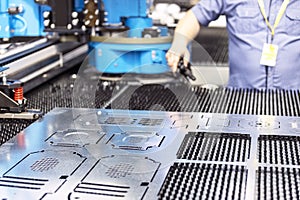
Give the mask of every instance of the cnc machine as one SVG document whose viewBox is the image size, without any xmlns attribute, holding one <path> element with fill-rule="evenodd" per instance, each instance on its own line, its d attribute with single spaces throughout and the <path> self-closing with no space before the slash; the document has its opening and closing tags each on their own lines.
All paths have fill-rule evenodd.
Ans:
<svg viewBox="0 0 300 200">
<path fill-rule="evenodd" d="M 300 90 L 263 90 L 216 87 L 207 87 L 200 84 L 191 84 L 185 79 L 169 76 L 164 57 L 171 41 L 170 27 L 162 26 L 150 18 L 152 1 L 132 0 L 0 0 L 0 36 L 1 40 L 0 69 L 0 200 L 39 199 L 45 200 L 62 199 L 70 200 L 87 199 L 105 200 L 220 199 L 300 199 L 300 162 L 299 158 L 300 140 Z M 219 68 L 227 64 L 227 40 L 226 29 L 203 29 L 199 39 Z M 196 61 L 210 62 L 192 46 Z M 187 0 L 160 0 L 164 2 L 187 4 Z"/>
</svg>

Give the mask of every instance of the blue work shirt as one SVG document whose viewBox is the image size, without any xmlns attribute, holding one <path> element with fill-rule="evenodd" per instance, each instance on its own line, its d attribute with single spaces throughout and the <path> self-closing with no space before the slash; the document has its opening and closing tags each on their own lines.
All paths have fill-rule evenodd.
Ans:
<svg viewBox="0 0 300 200">
<path fill-rule="evenodd" d="M 257 0 L 202 0 L 191 9 L 201 25 L 206 26 L 213 20 L 215 20 L 221 15 L 226 15 L 229 44 L 228 50 L 230 71 L 228 87 L 249 88 L 255 88 L 259 89 L 266 88 L 300 89 L 300 0 L 291 0 L 278 26 L 275 30 L 275 35 L 272 43 L 278 45 L 279 48 L 275 67 L 268 67 L 260 65 L 262 50 L 264 43 L 271 43 L 271 31 L 267 26 L 259 7 Z M 273 26 L 283 0 L 264 0 L 266 14 L 268 17 L 271 25 Z"/>
</svg>

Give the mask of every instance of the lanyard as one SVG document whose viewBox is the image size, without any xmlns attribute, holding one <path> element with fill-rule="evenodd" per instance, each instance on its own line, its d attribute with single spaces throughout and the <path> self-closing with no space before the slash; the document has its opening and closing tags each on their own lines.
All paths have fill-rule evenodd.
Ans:
<svg viewBox="0 0 300 200">
<path fill-rule="evenodd" d="M 264 18 L 267 25 L 271 31 L 272 37 L 273 38 L 275 34 L 275 30 L 279 23 L 281 19 L 284 14 L 288 4 L 290 0 L 284 0 L 284 1 L 281 6 L 276 18 L 275 21 L 274 25 L 272 26 L 267 18 L 266 11 L 265 13 L 264 1 L 262 0 L 258 0 L 258 5 L 259 3 L 260 10 Z"/>
</svg>

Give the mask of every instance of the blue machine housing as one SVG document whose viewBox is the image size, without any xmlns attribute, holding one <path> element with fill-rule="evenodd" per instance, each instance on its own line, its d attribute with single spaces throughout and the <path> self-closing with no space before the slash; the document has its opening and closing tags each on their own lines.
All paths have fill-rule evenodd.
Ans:
<svg viewBox="0 0 300 200">
<path fill-rule="evenodd" d="M 106 22 L 110 24 L 118 24 L 122 22 L 122 18 L 124 17 L 129 18 L 127 17 L 132 17 L 147 18 L 148 14 L 147 15 L 149 5 L 147 4 L 146 0 L 102 0 L 104 5 L 104 8 L 106 12 Z"/>
<path fill-rule="evenodd" d="M 45 27 L 44 24 L 44 20 L 43 13 L 46 11 L 51 11 L 51 7 L 47 5 L 42 5 L 35 2 L 35 0 L 0 0 L 0 38 L 25 37 L 45 36 L 46 34 L 44 31 Z M 74 11 L 81 12 L 84 8 L 84 0 L 73 0 L 73 7 Z M 14 14 L 9 13 L 9 9 L 13 8 L 17 8 L 17 7 L 21 8 L 21 12 Z"/>
<path fill-rule="evenodd" d="M 48 6 L 41 5 L 37 4 L 34 0 L 1 0 L 0 5 L 0 38 L 9 38 L 19 36 L 41 36 L 45 35 L 44 31 L 43 20 L 43 12 L 50 9 Z M 9 8 L 14 8 L 12 7 L 17 7 L 21 8 L 21 12 L 16 14 L 11 14 L 8 12 Z"/>
<path fill-rule="evenodd" d="M 117 74 L 122 73 L 133 73 L 152 74 L 161 73 L 169 71 L 169 67 L 167 65 L 165 57 L 166 50 L 170 48 L 170 43 L 160 44 L 118 44 L 93 42 L 89 44 L 93 50 L 89 53 L 89 60 L 91 65 L 96 67 L 100 72 Z"/>
<path fill-rule="evenodd" d="M 153 42 L 139 42 L 143 40 L 142 32 L 143 32 L 145 28 L 151 28 L 153 25 L 152 19 L 148 17 L 148 7 L 149 9 L 148 1 L 144 0 L 103 0 L 104 8 L 106 13 L 105 20 L 105 25 L 110 26 L 118 25 L 123 23 L 129 29 L 125 34 L 126 36 L 122 38 L 120 43 L 118 38 L 110 38 L 101 42 L 94 41 L 90 42 L 90 48 L 89 61 L 90 65 L 95 66 L 99 72 L 114 74 L 132 73 L 147 74 L 156 74 L 170 71 L 165 58 L 166 51 L 170 48 L 171 41 L 163 42 L 156 42 L 155 37 Z M 168 32 L 166 27 L 159 27 L 159 36 L 156 38 L 167 38 Z M 136 44 L 135 39 L 139 41 Z M 125 40 L 127 36 L 128 41 Z"/>
</svg>

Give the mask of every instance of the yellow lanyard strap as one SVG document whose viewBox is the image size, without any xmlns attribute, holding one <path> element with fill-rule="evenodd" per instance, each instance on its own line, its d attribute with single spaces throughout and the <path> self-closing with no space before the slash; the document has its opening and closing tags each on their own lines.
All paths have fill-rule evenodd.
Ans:
<svg viewBox="0 0 300 200">
<path fill-rule="evenodd" d="M 260 10 L 264 18 L 267 25 L 271 31 L 272 36 L 273 38 L 275 34 L 275 30 L 279 23 L 281 19 L 284 14 L 288 4 L 290 0 L 284 0 L 284 1 L 281 6 L 274 23 L 273 28 L 272 26 L 267 18 L 266 11 L 265 13 L 264 1 L 262 0 L 258 0 L 258 5 L 259 3 Z"/>
</svg>

